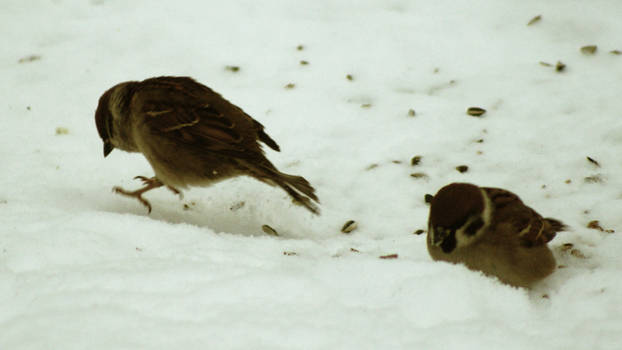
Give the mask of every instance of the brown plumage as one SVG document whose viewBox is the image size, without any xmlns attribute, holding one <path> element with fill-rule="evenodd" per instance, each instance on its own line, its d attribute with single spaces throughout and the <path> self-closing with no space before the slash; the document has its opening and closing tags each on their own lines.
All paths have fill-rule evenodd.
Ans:
<svg viewBox="0 0 622 350">
<path fill-rule="evenodd" d="M 281 187 L 298 203 L 317 215 L 320 211 L 313 201 L 319 202 L 314 189 L 304 177 L 282 174 L 265 156 L 259 141 L 279 152 L 279 146 L 264 130 L 263 126 L 243 111 L 206 86 L 199 83 L 188 77 L 157 77 L 138 82 L 132 81 L 119 84 L 109 89 L 101 96 L 95 115 L 96 126 L 104 145 L 104 157 L 116 148 L 129 152 L 140 152 L 147 158 L 155 173 L 154 178 L 139 177 L 146 185 L 141 189 L 131 192 L 115 187 L 117 193 L 135 197 L 151 210 L 151 205 L 141 196 L 145 192 L 164 185 L 174 192 L 180 194 L 179 188 L 191 186 L 206 186 L 238 175 L 247 175 L 269 184 Z"/>
<path fill-rule="evenodd" d="M 496 276 L 503 282 L 515 286 L 528 287 L 552 273 L 556 266 L 555 259 L 546 244 L 555 237 L 556 233 L 566 228 L 562 222 L 551 218 L 544 218 L 523 203 L 517 195 L 504 189 L 494 188 L 481 188 L 472 184 L 460 183 L 452 183 L 440 189 L 431 203 L 428 225 L 427 247 L 432 259 L 464 264 L 471 269 L 481 271 L 488 275 Z"/>
</svg>

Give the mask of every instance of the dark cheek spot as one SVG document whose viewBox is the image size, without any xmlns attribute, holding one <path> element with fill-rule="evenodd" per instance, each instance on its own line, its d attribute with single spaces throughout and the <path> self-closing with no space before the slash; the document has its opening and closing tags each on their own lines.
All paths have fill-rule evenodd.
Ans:
<svg viewBox="0 0 622 350">
<path fill-rule="evenodd" d="M 443 252 L 445 253 L 449 253 L 453 251 L 456 247 L 457 244 L 455 235 L 455 231 L 452 231 L 443 241 L 440 246 Z"/>
<path fill-rule="evenodd" d="M 471 236 L 475 235 L 478 230 L 482 227 L 484 226 L 484 222 L 482 218 L 478 218 L 478 219 L 474 221 L 467 226 L 464 231 L 466 235 Z"/>
</svg>

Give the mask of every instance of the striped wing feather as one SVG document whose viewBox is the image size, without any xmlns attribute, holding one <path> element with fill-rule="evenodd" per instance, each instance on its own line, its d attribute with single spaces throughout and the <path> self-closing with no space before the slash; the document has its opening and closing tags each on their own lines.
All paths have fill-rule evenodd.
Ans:
<svg viewBox="0 0 622 350">
<path fill-rule="evenodd" d="M 566 227 L 561 221 L 551 218 L 544 218 L 534 210 L 523 203 L 517 195 L 509 191 L 497 188 L 484 188 L 493 204 L 495 212 L 495 219 L 499 222 L 510 222 L 514 229 L 513 233 L 517 235 L 522 246 L 527 247 L 540 246 L 545 244 L 552 240 L 559 231 L 563 231 Z"/>
</svg>

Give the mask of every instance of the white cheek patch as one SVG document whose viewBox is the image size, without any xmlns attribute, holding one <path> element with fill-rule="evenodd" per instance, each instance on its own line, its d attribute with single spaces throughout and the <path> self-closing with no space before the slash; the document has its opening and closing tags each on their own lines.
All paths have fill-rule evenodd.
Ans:
<svg viewBox="0 0 622 350">
<path fill-rule="evenodd" d="M 464 247 L 469 245 L 478 240 L 488 228 L 491 222 L 492 210 L 492 204 L 490 200 L 484 191 L 480 189 L 484 200 L 484 209 L 481 216 L 477 215 L 471 217 L 466 221 L 464 225 L 457 230 L 455 234 L 456 235 L 457 247 Z M 477 225 L 477 221 L 481 219 L 483 221 L 483 225 L 476 230 L 475 233 L 467 233 L 467 229 L 471 225 Z"/>
<path fill-rule="evenodd" d="M 482 218 L 484 222 L 484 225 L 483 229 L 487 228 L 490 224 L 492 219 L 492 215 L 493 207 L 491 200 L 483 189 L 480 189 L 481 192 L 484 200 L 484 209 L 482 214 Z"/>
<path fill-rule="evenodd" d="M 457 243 L 457 247 L 463 247 L 467 246 L 471 244 L 476 240 L 477 240 L 483 231 L 483 227 L 478 230 L 474 235 L 469 235 L 465 233 L 465 228 L 472 223 L 475 219 L 475 217 L 470 219 L 460 228 L 455 232 L 456 239 Z"/>
</svg>

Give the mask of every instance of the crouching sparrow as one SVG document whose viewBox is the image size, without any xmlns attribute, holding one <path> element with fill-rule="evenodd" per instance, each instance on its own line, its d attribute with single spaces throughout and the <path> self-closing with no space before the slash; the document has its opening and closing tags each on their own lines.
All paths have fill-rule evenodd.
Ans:
<svg viewBox="0 0 622 350">
<path fill-rule="evenodd" d="M 495 188 L 486 188 L 464 183 L 452 183 L 440 189 L 431 202 L 428 225 L 427 244 L 428 251 L 433 259 L 455 263 L 462 263 L 472 270 L 478 270 L 488 275 L 495 276 L 501 281 L 510 285 L 529 288 L 534 283 L 551 274 L 557 265 L 551 251 L 547 246 L 547 242 L 551 241 L 558 232 L 566 228 L 562 222 L 551 218 L 544 218 L 522 202 L 518 196 L 506 190 Z"/>
<path fill-rule="evenodd" d="M 135 191 L 128 191 L 118 187 L 113 188 L 118 193 L 136 198 L 151 211 L 151 205 L 141 194 L 164 185 L 177 194 L 181 194 L 180 190 L 192 186 L 208 186 L 216 182 L 240 175 L 247 175 L 271 185 L 281 187 L 298 203 L 317 215 L 320 211 L 314 202 L 319 203 L 315 190 L 305 178 L 281 173 L 265 156 L 259 141 L 277 151 L 281 150 L 276 142 L 266 134 L 262 125 L 240 109 L 209 88 L 188 77 L 156 77 L 139 82 L 133 81 L 121 83 L 109 89 L 101 96 L 95 115 L 96 126 L 104 145 L 104 157 L 116 148 L 129 152 L 140 152 L 147 158 L 155 173 L 155 177 L 150 178 L 138 176 L 145 186 Z"/>
</svg>

